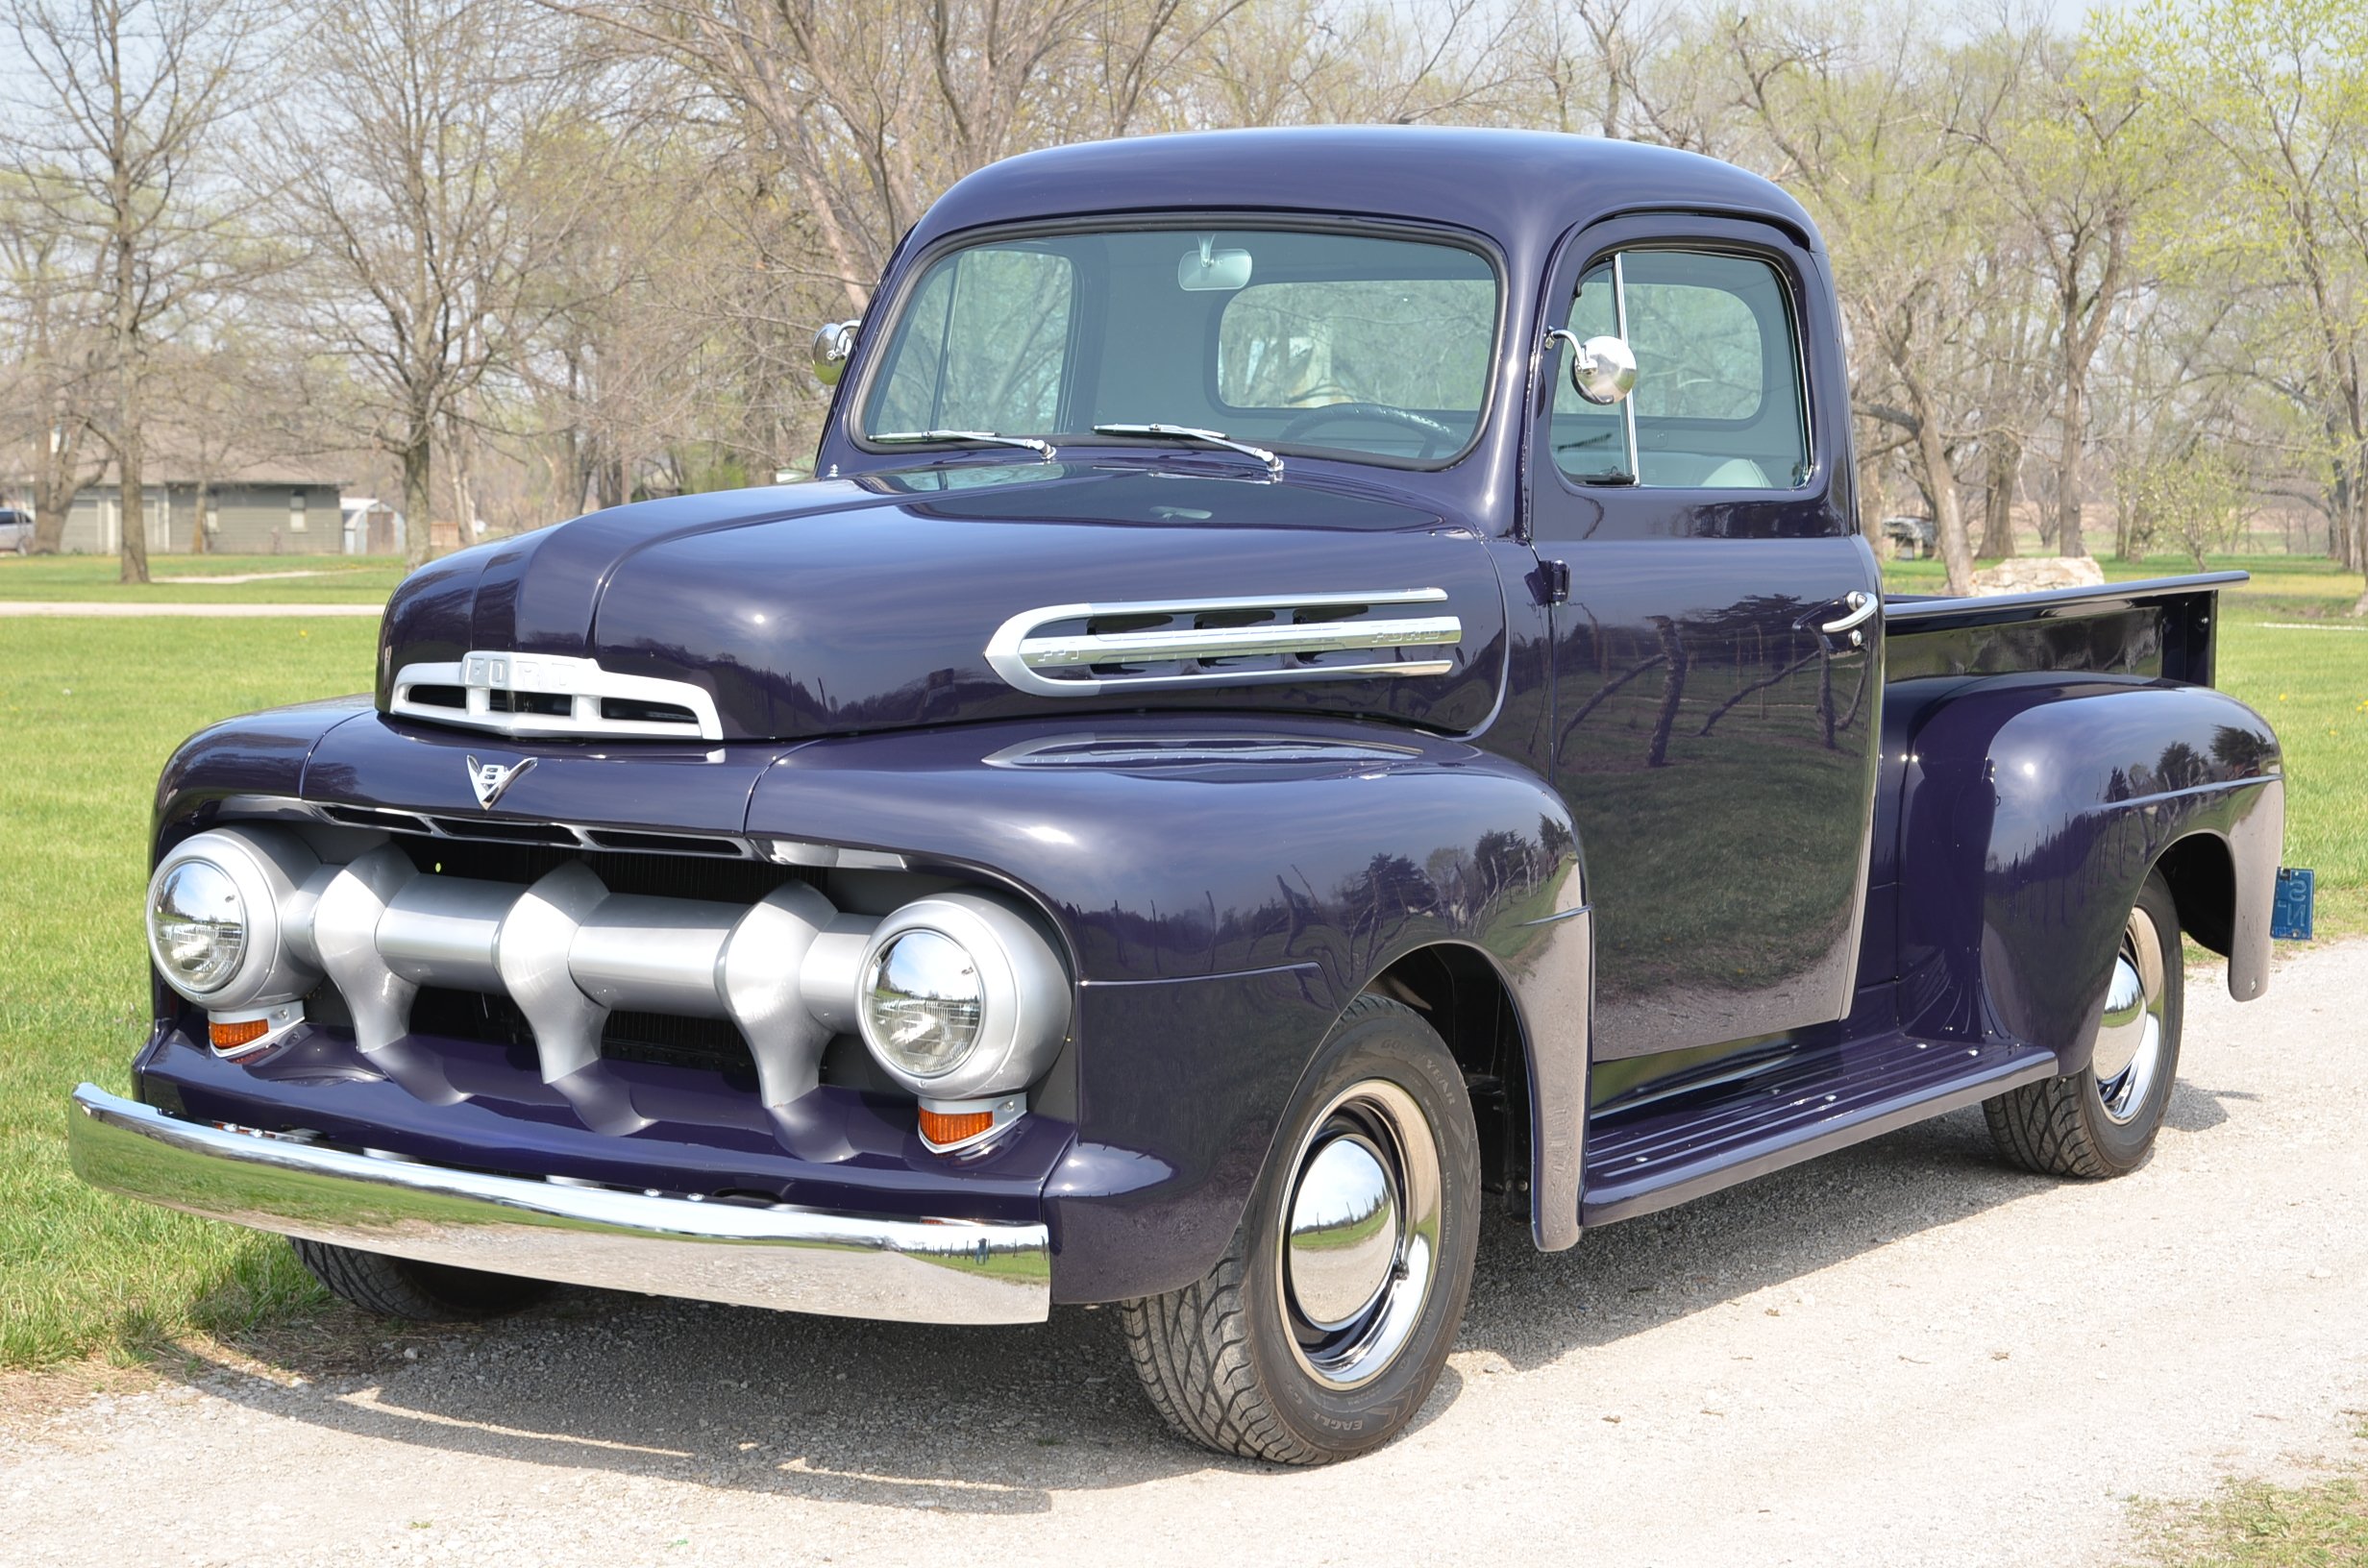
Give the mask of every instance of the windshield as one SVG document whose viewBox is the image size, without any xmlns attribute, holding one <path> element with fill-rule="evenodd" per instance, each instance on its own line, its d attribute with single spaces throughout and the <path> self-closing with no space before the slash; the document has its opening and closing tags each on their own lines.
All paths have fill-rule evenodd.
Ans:
<svg viewBox="0 0 2368 1568">
<path fill-rule="evenodd" d="M 908 292 L 862 407 L 862 432 L 871 439 L 958 431 L 1093 442 L 1096 427 L 1163 425 L 1222 435 L 1286 453 L 1308 453 L 1437 467 L 1469 446 L 1481 419 L 1498 316 L 1498 278 L 1486 257 L 1459 246 L 1339 233 L 1179 227 L 1050 234 L 980 243 L 937 257 Z"/>
</svg>

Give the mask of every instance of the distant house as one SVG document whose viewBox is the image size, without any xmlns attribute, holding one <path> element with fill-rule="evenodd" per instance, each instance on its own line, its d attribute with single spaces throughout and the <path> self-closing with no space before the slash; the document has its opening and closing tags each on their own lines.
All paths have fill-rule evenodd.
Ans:
<svg viewBox="0 0 2368 1568">
<path fill-rule="evenodd" d="M 143 462 L 142 504 L 137 509 L 151 554 L 189 552 L 202 522 L 206 551 L 249 554 L 358 553 L 367 548 L 367 535 L 349 528 L 341 502 L 342 478 L 333 468 L 295 462 L 233 457 L 217 463 L 206 478 L 203 517 L 199 514 L 199 467 L 185 454 L 168 449 L 150 451 Z M 111 463 L 97 481 L 82 490 L 69 514 L 61 548 L 69 552 L 112 553 L 120 550 L 126 516 L 118 479 Z M 29 494 L 29 485 L 17 478 L 0 487 L 12 494 Z"/>
</svg>

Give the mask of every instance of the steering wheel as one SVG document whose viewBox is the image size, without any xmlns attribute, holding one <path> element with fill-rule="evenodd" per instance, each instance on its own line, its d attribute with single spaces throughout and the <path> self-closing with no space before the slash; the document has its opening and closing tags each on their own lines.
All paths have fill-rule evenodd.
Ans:
<svg viewBox="0 0 2368 1568">
<path fill-rule="evenodd" d="M 1287 423 L 1272 438 L 1278 441 L 1291 441 L 1326 423 L 1349 419 L 1375 420 L 1398 425 L 1418 431 L 1424 438 L 1417 456 L 1425 459 L 1435 454 L 1443 445 L 1453 441 L 1456 433 L 1446 425 L 1418 412 L 1394 405 L 1366 402 L 1354 402 L 1326 404 L 1311 409 Z"/>
</svg>

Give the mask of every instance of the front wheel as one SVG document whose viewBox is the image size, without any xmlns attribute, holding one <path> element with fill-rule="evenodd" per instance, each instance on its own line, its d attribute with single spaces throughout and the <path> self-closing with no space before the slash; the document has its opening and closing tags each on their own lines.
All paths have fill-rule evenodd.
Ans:
<svg viewBox="0 0 2368 1568">
<path fill-rule="evenodd" d="M 2035 1172 L 2091 1179 L 2127 1175 L 2148 1160 L 2168 1108 L 2180 1054 L 2183 1003 L 2183 956 L 2174 898 L 2158 872 L 2150 873 L 2125 922 L 2089 1066 L 2080 1072 L 2011 1090 L 1984 1103 L 1993 1140 L 2007 1158 Z"/>
<path fill-rule="evenodd" d="M 1133 1362 L 1154 1406 L 1179 1433 L 1208 1448 L 1288 1464 L 1328 1463 L 1377 1447 L 1402 1431 L 1423 1404 L 1443 1366 L 1468 1299 L 1480 1212 L 1478 1141 L 1461 1071 L 1438 1035 L 1403 1004 L 1367 994 L 1349 1006 L 1320 1054 L 1229 1249 L 1205 1278 L 1176 1291 L 1122 1304 L 1122 1318 Z"/>
</svg>

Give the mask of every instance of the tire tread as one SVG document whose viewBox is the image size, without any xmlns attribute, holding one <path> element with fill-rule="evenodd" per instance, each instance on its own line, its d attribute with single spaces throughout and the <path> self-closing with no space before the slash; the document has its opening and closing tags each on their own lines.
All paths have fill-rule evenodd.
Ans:
<svg viewBox="0 0 2368 1568">
<path fill-rule="evenodd" d="M 293 1237 L 289 1241 L 300 1262 L 328 1290 L 360 1310 L 381 1316 L 424 1323 L 464 1321 L 501 1315 L 540 1300 L 552 1287 L 545 1282 L 419 1262 Z"/>
<path fill-rule="evenodd" d="M 1187 1439 L 1218 1451 L 1281 1464 L 1305 1465 L 1325 1462 L 1340 1456 L 1295 1433 L 1262 1383 L 1251 1353 L 1246 1286 L 1254 1224 L 1246 1217 L 1216 1266 L 1200 1280 L 1172 1292 L 1121 1303 L 1119 1314 L 1132 1363 L 1154 1409 L 1172 1429 Z M 1398 1016 L 1428 1031 L 1418 1014 L 1393 999 L 1368 993 L 1351 1002 L 1337 1026 L 1344 1029 L 1376 1016 Z"/>
</svg>

